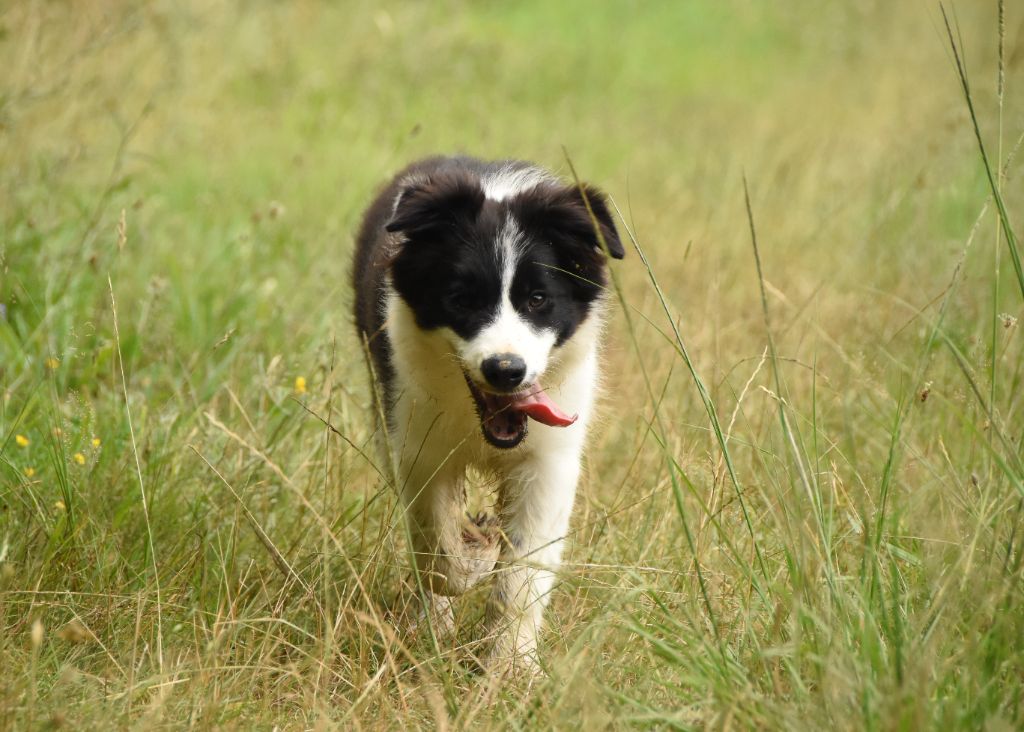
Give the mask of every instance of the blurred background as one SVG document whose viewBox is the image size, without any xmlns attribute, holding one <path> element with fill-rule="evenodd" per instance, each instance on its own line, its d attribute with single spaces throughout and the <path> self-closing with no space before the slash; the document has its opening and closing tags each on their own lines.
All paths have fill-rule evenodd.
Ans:
<svg viewBox="0 0 1024 732">
<path fill-rule="evenodd" d="M 567 724 L 820 728 L 1021 725 L 1022 615 L 1020 552 L 1022 296 L 998 221 L 939 5 L 926 2 L 630 2 L 109 2 L 0 3 L 0 665 L 0 724 L 163 725 L 557 726 Z M 662 303 L 636 250 L 615 267 L 625 304 L 610 318 L 607 393 L 579 501 L 565 580 L 552 605 L 547 676 L 531 689 L 481 684 L 459 660 L 480 612 L 468 601 L 464 637 L 454 650 L 396 638 L 385 618 L 405 571 L 391 488 L 378 470 L 365 365 L 351 324 L 348 274 L 355 227 L 377 188 L 415 157 L 448 152 L 527 159 L 596 184 L 611 195 L 662 287 Z M 1012 164 L 1024 109 L 1024 12 L 982 0 L 948 5 L 983 139 L 1012 222 L 1021 220 L 1022 190 Z M 777 358 L 771 359 L 743 192 L 747 177 Z M 680 347 L 712 400 L 703 403 Z M 484 505 L 491 500 L 486 476 L 474 485 Z"/>
</svg>

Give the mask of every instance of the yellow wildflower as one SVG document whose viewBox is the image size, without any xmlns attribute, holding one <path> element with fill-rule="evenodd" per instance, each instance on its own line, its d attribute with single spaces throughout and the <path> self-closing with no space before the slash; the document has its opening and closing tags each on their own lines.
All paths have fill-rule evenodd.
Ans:
<svg viewBox="0 0 1024 732">
<path fill-rule="evenodd" d="M 59 359 L 52 357 L 46 359 L 45 364 L 48 369 L 53 370 L 57 369 L 60 363 Z"/>
<path fill-rule="evenodd" d="M 15 441 L 18 446 L 23 448 L 28 446 L 30 444 L 30 440 L 24 435 L 19 434 L 15 436 Z"/>
<path fill-rule="evenodd" d="M 96 448 L 100 447 L 101 443 L 101 441 L 99 437 L 93 437 L 91 441 L 92 447 Z"/>
<path fill-rule="evenodd" d="M 299 376 L 295 378 L 294 388 L 296 393 L 300 394 L 304 394 L 307 390 L 306 380 L 303 376 Z"/>
<path fill-rule="evenodd" d="M 27 467 L 23 470 L 24 474 L 27 478 L 32 478 L 35 474 L 36 470 L 32 467 Z"/>
<path fill-rule="evenodd" d="M 80 452 L 73 454 L 73 460 L 79 465 L 84 465 L 86 461 L 85 456 Z"/>
<path fill-rule="evenodd" d="M 53 504 L 54 508 L 60 511 L 62 511 L 66 510 L 66 507 L 63 501 L 59 500 L 58 500 Z"/>
</svg>

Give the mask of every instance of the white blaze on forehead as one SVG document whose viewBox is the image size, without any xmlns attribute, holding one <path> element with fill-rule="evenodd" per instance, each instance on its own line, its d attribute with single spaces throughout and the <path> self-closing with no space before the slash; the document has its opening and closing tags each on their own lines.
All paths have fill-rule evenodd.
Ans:
<svg viewBox="0 0 1024 732">
<path fill-rule="evenodd" d="M 522 233 L 512 216 L 508 215 L 498 235 L 495 244 L 498 251 L 501 265 L 501 305 L 503 309 L 509 299 L 512 284 L 525 243 Z"/>
<path fill-rule="evenodd" d="M 518 166 L 511 164 L 505 166 L 493 173 L 488 174 L 482 178 L 481 182 L 485 196 L 489 199 L 496 201 L 500 201 L 510 198 L 543 182 L 553 180 L 551 174 L 541 169 L 527 166 Z"/>
</svg>

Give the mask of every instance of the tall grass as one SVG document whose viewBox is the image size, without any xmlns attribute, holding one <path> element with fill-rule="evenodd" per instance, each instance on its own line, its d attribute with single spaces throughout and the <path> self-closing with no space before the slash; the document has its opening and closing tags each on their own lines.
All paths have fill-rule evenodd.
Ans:
<svg viewBox="0 0 1024 732">
<path fill-rule="evenodd" d="M 399 728 L 571 727 L 972 729 L 1021 727 L 1024 668 L 1024 455 L 1021 451 L 1024 289 L 1013 222 L 1023 200 L 1014 173 L 1021 115 L 1019 10 L 998 1 L 957 6 L 959 17 L 911 4 L 757 6 L 739 1 L 714 4 L 501 4 L 458 6 L 111 4 L 74 10 L 26 2 L 0 10 L 0 304 L 0 727 Z M 458 602 L 458 639 L 404 633 L 393 620 L 412 593 L 394 477 L 376 449 L 373 388 L 349 317 L 348 260 L 359 213 L 392 170 L 419 154 L 455 150 L 533 158 L 610 190 L 633 248 L 613 270 L 605 403 L 593 436 L 561 581 L 549 609 L 541 678 L 517 683 L 472 671 L 486 587 Z M 473 476 L 473 503 L 493 501 L 492 477 Z"/>
</svg>

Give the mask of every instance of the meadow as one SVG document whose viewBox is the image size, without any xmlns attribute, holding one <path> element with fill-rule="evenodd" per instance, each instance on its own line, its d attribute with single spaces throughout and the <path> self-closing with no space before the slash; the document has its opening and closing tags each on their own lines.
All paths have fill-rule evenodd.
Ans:
<svg viewBox="0 0 1024 732">
<path fill-rule="evenodd" d="M 464 2 L 25 2 L 0 5 L 0 728 L 397 729 L 1021 729 L 1024 724 L 1024 281 L 1013 263 L 1024 214 L 1018 147 L 1024 130 L 1024 7 L 987 0 L 947 4 L 954 49 L 938 4 L 920 1 Z M 478 674 L 466 661 L 482 616 L 484 589 L 459 602 L 460 638 L 449 646 L 401 634 L 389 618 L 409 576 L 399 506 L 375 440 L 370 385 L 350 315 L 349 260 L 361 211 L 388 176 L 419 155 L 457 152 L 530 159 L 601 186 L 613 197 L 632 242 L 615 270 L 602 415 L 591 439 L 562 575 L 549 609 L 540 676 L 527 683 Z M 474 504 L 494 502 L 491 478 L 476 476 Z"/>
</svg>

